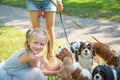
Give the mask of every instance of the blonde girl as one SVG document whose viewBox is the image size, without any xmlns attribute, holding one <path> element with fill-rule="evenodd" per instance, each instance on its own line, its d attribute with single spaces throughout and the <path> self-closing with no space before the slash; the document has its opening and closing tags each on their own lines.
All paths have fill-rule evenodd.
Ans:
<svg viewBox="0 0 120 80">
<path fill-rule="evenodd" d="M 56 75 L 60 72 L 59 67 L 60 63 L 56 64 L 55 66 L 51 66 L 48 62 L 46 58 L 44 56 L 42 52 L 46 45 L 49 39 L 47 35 L 46 31 L 42 30 L 44 29 L 37 28 L 33 30 L 28 30 L 26 34 L 26 36 L 25 49 L 20 50 L 7 59 L 3 65 L 3 66 L 0 67 L 0 80 L 47 80 L 46 76 L 49 75 Z"/>
</svg>

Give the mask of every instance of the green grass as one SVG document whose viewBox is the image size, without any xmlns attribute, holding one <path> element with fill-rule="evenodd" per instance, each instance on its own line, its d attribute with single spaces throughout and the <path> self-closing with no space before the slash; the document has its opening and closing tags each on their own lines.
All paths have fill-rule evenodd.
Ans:
<svg viewBox="0 0 120 80">
<path fill-rule="evenodd" d="M 71 16 L 77 16 L 83 18 L 99 19 L 104 20 L 119 22 L 120 22 L 120 0 L 63 0 L 64 8 L 64 13 Z M 25 5 L 25 1 L 27 0 L 20 0 L 22 1 L 16 0 L 0 0 L 0 4 L 4 4 L 8 5 L 15 6 L 23 8 L 27 7 Z"/>
<path fill-rule="evenodd" d="M 63 4 L 67 4 L 63 6 L 66 8 L 64 9 L 66 13 L 67 12 L 68 13 L 69 11 L 69 15 L 73 15 L 78 16 L 84 18 L 100 19 L 104 20 L 113 21 L 120 22 L 120 1 L 116 0 L 68 0 L 63 2 L 65 3 Z M 71 6 L 73 7 L 70 7 Z"/>
<path fill-rule="evenodd" d="M 2 59 L 6 59 L 16 51 L 20 49 L 24 46 L 24 43 L 23 43 L 25 40 L 24 36 L 26 36 L 23 34 L 25 33 L 19 30 L 14 29 L 9 27 L 4 26 L 0 26 L 0 62 Z"/>
</svg>

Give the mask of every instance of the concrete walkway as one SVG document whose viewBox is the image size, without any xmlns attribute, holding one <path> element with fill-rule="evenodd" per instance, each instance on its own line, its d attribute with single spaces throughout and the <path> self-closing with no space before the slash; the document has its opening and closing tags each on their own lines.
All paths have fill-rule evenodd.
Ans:
<svg viewBox="0 0 120 80">
<path fill-rule="evenodd" d="M 107 44 L 114 48 L 116 50 L 118 50 L 120 47 L 120 23 L 111 22 L 96 20 L 89 19 L 85 19 L 77 17 L 64 16 L 63 14 L 63 20 L 65 29 L 67 33 L 67 35 L 70 41 L 82 40 L 86 40 L 93 41 L 95 40 L 93 39 L 88 35 L 84 33 L 87 32 L 88 32 L 98 39 L 98 40 Z M 14 7 L 2 5 L 0 5 L 0 24 L 14 27 L 18 29 L 20 29 L 24 31 L 29 30 L 27 29 L 31 28 L 31 25 L 28 14 L 26 9 L 25 9 Z M 55 29 L 56 39 L 63 38 L 65 38 L 64 31 L 62 27 L 60 26 L 62 26 L 60 20 L 59 16 L 57 13 L 56 18 Z M 83 26 L 84 30 L 79 29 L 69 18 L 70 18 L 76 21 L 82 26 Z M 45 22 L 43 19 L 43 22 L 42 26 L 45 26 Z"/>
</svg>

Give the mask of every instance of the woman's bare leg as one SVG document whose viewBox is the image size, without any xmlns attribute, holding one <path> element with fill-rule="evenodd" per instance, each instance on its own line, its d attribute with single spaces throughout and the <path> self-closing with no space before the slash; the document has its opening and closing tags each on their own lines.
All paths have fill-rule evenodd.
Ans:
<svg viewBox="0 0 120 80">
<path fill-rule="evenodd" d="M 41 27 L 40 26 L 40 21 L 38 17 L 39 11 L 30 10 L 28 11 L 32 25 L 33 29 Z"/>
<path fill-rule="evenodd" d="M 54 52 L 53 49 L 54 51 L 54 47 L 55 35 L 54 30 L 55 16 L 56 12 L 45 12 L 46 25 L 46 29 L 49 37 L 50 39 L 50 41 L 48 43 L 48 47 L 47 58 L 50 59 L 51 55 L 52 57 Z"/>
</svg>

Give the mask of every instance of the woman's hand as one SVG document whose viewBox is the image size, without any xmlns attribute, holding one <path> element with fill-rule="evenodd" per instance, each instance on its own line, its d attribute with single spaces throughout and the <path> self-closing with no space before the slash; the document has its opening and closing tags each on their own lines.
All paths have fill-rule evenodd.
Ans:
<svg viewBox="0 0 120 80">
<path fill-rule="evenodd" d="M 63 5 L 61 0 L 58 0 L 57 5 L 59 11 L 62 11 L 63 9 Z"/>
</svg>

